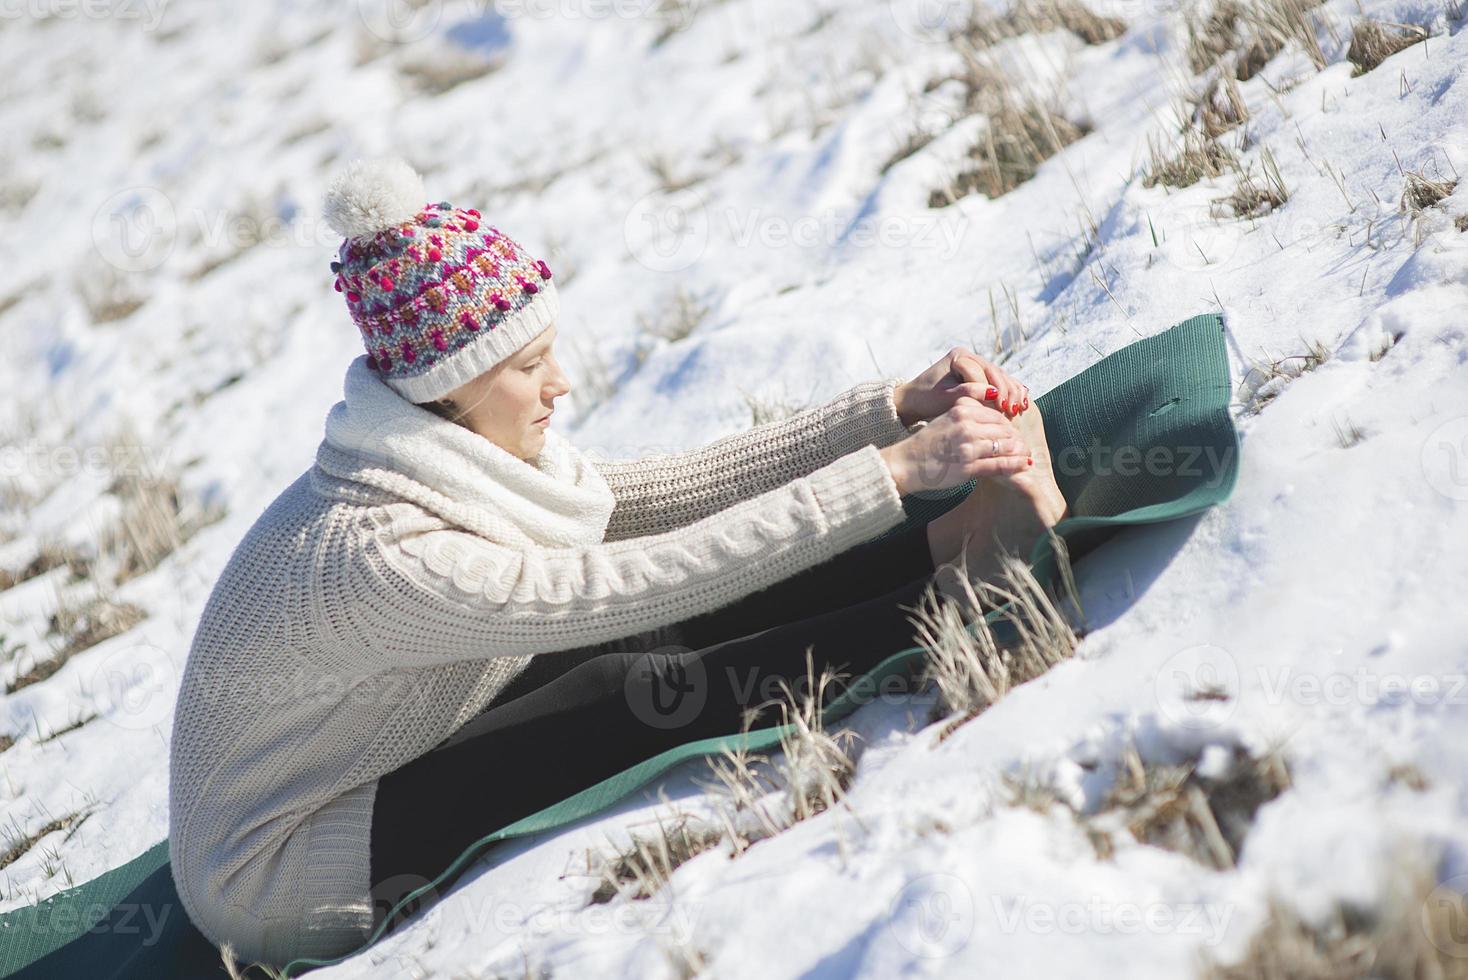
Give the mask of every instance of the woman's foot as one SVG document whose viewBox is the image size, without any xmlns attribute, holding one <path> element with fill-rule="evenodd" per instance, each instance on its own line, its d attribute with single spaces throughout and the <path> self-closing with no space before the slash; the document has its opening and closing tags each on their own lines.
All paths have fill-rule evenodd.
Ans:
<svg viewBox="0 0 1468 980">
<path fill-rule="evenodd" d="M 970 582 L 997 581 L 1002 570 L 1000 555 L 1006 550 L 1026 561 L 1037 537 L 1069 515 L 1069 506 L 1055 480 L 1041 411 L 1035 402 L 1011 421 L 1030 449 L 1034 464 L 1013 474 L 980 478 L 969 497 L 930 524 L 930 542 L 934 547 L 935 560 L 966 564 Z"/>
</svg>

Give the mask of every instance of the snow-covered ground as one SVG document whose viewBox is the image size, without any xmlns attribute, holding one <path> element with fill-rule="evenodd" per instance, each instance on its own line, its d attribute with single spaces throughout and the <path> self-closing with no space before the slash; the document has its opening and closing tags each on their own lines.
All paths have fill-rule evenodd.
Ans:
<svg viewBox="0 0 1468 980">
<path fill-rule="evenodd" d="M 75 3 L 35 0 L 0 10 L 0 339 L 1 568 L 18 573 L 50 539 L 87 550 L 117 518 L 116 472 L 177 474 L 186 505 L 224 514 L 111 595 L 147 617 L 0 699 L 0 826 L 19 839 L 80 810 L 88 819 L 45 835 L 0 871 L 0 910 L 15 908 L 124 863 L 167 836 L 167 732 L 193 624 L 231 549 L 266 504 L 308 465 L 359 340 L 327 269 L 338 242 L 318 214 L 324 182 L 351 157 L 400 152 L 423 173 L 431 196 L 481 210 L 557 271 L 573 396 L 562 427 L 584 450 L 615 456 L 698 445 L 751 423 L 745 397 L 812 405 L 867 377 L 914 375 L 957 343 L 996 357 L 1038 395 L 1117 348 L 1200 311 L 1225 314 L 1244 459 L 1233 498 L 1196 520 L 1127 533 L 1077 566 L 1091 629 L 1074 658 L 936 743 L 922 705 L 874 702 L 853 717 L 865 747 L 848 802 L 730 859 L 708 852 L 683 865 L 654 902 L 584 906 L 593 883 L 573 873 L 585 850 L 666 809 L 647 799 L 570 831 L 504 847 L 415 926 L 320 977 L 522 975 L 527 962 L 561 976 L 679 976 L 668 948 L 696 949 L 711 977 L 1190 975 L 1199 955 L 1241 956 L 1275 892 L 1317 921 L 1340 899 L 1373 905 L 1403 841 L 1430 845 L 1444 887 L 1468 888 L 1468 334 L 1468 183 L 1419 215 L 1400 211 L 1409 171 L 1449 182 L 1468 169 L 1468 38 L 1460 8 L 1419 0 L 1333 0 L 1314 11 L 1323 70 L 1294 42 L 1239 87 L 1251 118 L 1224 138 L 1259 182 L 1272 159 L 1289 199 L 1257 218 L 1217 217 L 1232 174 L 1178 188 L 1144 186 L 1148 140 L 1174 139 L 1177 100 L 1202 88 L 1184 56 L 1191 7 L 1168 0 L 1095 0 L 1126 32 L 1098 45 L 1061 30 L 1009 39 L 985 53 L 1018 85 L 1059 94 L 1065 117 L 1089 130 L 1007 195 L 927 207 L 984 130 L 984 116 L 959 114 L 961 58 L 943 30 L 965 7 L 929 0 L 747 0 L 669 5 L 562 0 L 455 3 Z M 1104 794 L 1122 747 L 1134 741 L 1147 760 L 1188 757 L 1209 746 L 1280 747 L 1293 785 L 1259 810 L 1236 868 L 1221 871 L 1125 836 L 1101 859 L 1070 809 L 1011 806 L 999 777 L 1025 768 L 1083 810 Z M 94 588 L 57 567 L 0 592 L 1 673 L 8 684 L 51 657 L 50 619 Z M 1356 78 L 1345 55 L 1358 17 L 1426 26 L 1433 36 Z M 662 318 L 681 292 L 709 310 L 686 339 L 653 339 L 640 323 Z M 696 813 L 701 763 L 668 784 L 669 795 Z M 937 138 L 882 171 L 916 126 Z M 1188 700 L 1201 683 L 1224 688 L 1227 698 Z M 1261 361 L 1288 372 L 1259 389 Z M 133 449 L 107 441 L 127 425 Z"/>
</svg>

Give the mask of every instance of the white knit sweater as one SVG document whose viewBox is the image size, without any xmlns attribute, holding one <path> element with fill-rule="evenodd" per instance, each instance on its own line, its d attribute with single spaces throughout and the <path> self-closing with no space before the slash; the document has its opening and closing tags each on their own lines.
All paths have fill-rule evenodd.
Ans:
<svg viewBox="0 0 1468 980">
<path fill-rule="evenodd" d="M 192 921 L 216 944 L 231 940 L 240 959 L 280 965 L 298 957 L 336 957 L 361 945 L 372 927 L 369 873 L 371 815 L 378 778 L 431 749 L 480 711 L 531 658 L 637 634 L 719 608 L 901 524 L 904 514 L 895 484 L 877 450 L 908 435 L 892 404 L 896 379 L 862 382 L 826 404 L 686 452 L 621 461 L 590 460 L 549 429 L 544 453 L 531 464 L 397 396 L 358 358 L 347 373 L 343 400 L 332 408 L 314 464 L 275 499 L 238 544 L 203 609 L 181 682 L 170 749 L 170 859 L 180 897 Z"/>
</svg>

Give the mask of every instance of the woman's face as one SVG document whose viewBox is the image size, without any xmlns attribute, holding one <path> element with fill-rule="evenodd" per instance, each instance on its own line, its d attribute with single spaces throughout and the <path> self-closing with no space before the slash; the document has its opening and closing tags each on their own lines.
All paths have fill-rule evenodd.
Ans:
<svg viewBox="0 0 1468 980">
<path fill-rule="evenodd" d="M 545 430 L 553 421 L 537 422 L 552 412 L 554 399 L 568 392 L 571 386 L 551 349 L 558 332 L 554 324 L 513 355 L 450 393 L 455 415 L 459 422 L 517 457 L 529 461 L 539 454 L 544 444 Z"/>
</svg>

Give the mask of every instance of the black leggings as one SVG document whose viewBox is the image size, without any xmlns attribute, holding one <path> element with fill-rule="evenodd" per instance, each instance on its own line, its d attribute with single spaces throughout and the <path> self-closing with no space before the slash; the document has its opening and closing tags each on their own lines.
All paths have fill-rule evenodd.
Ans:
<svg viewBox="0 0 1468 980">
<path fill-rule="evenodd" d="M 746 598 L 664 629 L 654 642 L 632 637 L 578 649 L 538 655 L 484 709 L 440 745 L 380 778 L 372 818 L 371 873 L 377 924 L 404 895 L 437 877 L 475 840 L 672 747 L 698 739 L 741 732 L 744 712 L 780 696 L 781 678 L 800 696 L 810 696 L 805 652 L 810 648 L 817 679 L 825 666 L 850 675 L 826 687 L 825 704 L 838 697 L 850 681 L 898 651 L 915 645 L 911 608 L 917 607 L 934 570 L 923 523 L 884 538 L 867 541 Z M 749 728 L 780 724 L 783 720 L 773 703 L 763 709 Z M 427 892 L 399 913 L 394 925 L 437 897 Z M 915 680 L 902 690 L 915 692 Z"/>
</svg>

